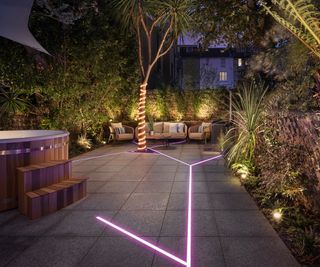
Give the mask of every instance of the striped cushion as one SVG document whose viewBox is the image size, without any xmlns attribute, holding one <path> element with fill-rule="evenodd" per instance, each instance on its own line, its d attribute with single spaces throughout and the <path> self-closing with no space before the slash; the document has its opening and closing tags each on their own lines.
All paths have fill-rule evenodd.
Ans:
<svg viewBox="0 0 320 267">
<path fill-rule="evenodd" d="M 125 128 L 123 127 L 117 127 L 116 129 L 115 127 L 115 132 L 118 134 L 124 134 L 125 132 Z"/>
</svg>

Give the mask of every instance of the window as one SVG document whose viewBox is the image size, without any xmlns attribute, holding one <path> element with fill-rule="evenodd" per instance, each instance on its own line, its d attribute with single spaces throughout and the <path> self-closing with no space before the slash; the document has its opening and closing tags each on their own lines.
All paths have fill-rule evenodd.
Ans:
<svg viewBox="0 0 320 267">
<path fill-rule="evenodd" d="M 221 67 L 224 67 L 222 68 L 226 67 L 226 59 L 225 58 L 221 58 Z"/>
<path fill-rule="evenodd" d="M 241 67 L 243 65 L 243 61 L 242 58 L 238 58 L 238 67 Z"/>
<path fill-rule="evenodd" d="M 221 72 L 219 72 L 219 81 L 227 81 L 227 72 L 223 71 Z"/>
</svg>

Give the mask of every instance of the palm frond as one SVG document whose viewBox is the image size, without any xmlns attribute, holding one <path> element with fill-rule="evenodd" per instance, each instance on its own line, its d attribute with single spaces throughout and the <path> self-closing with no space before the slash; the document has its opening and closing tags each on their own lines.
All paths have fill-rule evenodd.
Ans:
<svg viewBox="0 0 320 267">
<path fill-rule="evenodd" d="M 311 0 L 272 0 L 272 3 L 283 13 L 282 17 L 279 12 L 272 10 L 266 3 L 261 3 L 266 12 L 270 15 L 280 24 L 288 30 L 302 42 L 306 46 L 318 57 L 320 58 L 320 11 L 313 4 Z"/>
</svg>

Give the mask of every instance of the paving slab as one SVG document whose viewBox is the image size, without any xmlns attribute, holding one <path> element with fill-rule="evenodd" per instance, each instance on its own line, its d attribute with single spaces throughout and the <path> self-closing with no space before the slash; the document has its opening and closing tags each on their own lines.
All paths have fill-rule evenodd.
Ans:
<svg viewBox="0 0 320 267">
<path fill-rule="evenodd" d="M 33 237 L 0 237 L 0 266 L 5 266 L 11 261 L 18 257 L 21 253 L 34 244 L 36 239 Z"/>
<path fill-rule="evenodd" d="M 226 264 L 226 266 L 244 266 L 242 267 L 249 266 L 269 267 L 272 266 L 291 267 L 300 266 L 289 252 L 287 248 L 280 239 L 279 237 L 267 238 L 260 238 L 256 237 L 252 238 L 232 238 L 221 238 L 222 246 Z"/>
<path fill-rule="evenodd" d="M 144 267 L 151 266 L 154 254 L 154 252 L 147 249 L 141 245 L 136 243 L 129 239 L 125 237 L 100 237 L 98 240 L 79 264 L 78 266 L 88 267 L 89 266 L 109 266 L 126 267 L 130 266 L 135 267 Z M 151 240 L 156 240 L 156 238 L 151 238 Z"/>
<path fill-rule="evenodd" d="M 166 210 L 167 205 L 169 198 L 170 193 L 133 193 L 129 198 L 125 204 L 122 209 L 125 210 Z"/>
<path fill-rule="evenodd" d="M 186 261 L 187 210 L 189 166 L 157 154 L 141 154 L 125 152 L 136 149 L 135 145 L 122 143 L 103 147 L 75 158 L 73 176 L 89 176 L 87 197 L 54 214 L 35 220 L 30 220 L 19 214 L 17 210 L 0 213 L 0 266 L 140 266 L 183 266 L 163 255 L 149 249 L 97 220 L 95 216 L 100 216 L 148 240 Z M 193 167 L 192 248 L 192 266 L 200 267 L 217 266 L 298 266 L 296 261 L 244 188 L 227 167 L 222 158 Z M 160 150 L 164 154 L 175 157 L 189 164 L 212 157 L 218 154 L 204 150 L 204 144 L 192 143 L 180 145 L 176 144 Z"/>
<path fill-rule="evenodd" d="M 133 231 L 137 236 L 149 236 L 147 237 L 159 236 L 162 225 L 162 222 L 164 217 L 165 211 L 141 210 L 125 210 L 118 212 L 112 221 L 118 225 L 120 225 L 126 229 Z M 103 235 L 106 236 L 122 236 L 122 234 L 115 230 L 108 227 L 105 228 Z"/>
<path fill-rule="evenodd" d="M 18 267 L 25 266 L 76 266 L 77 264 L 84 256 L 91 247 L 97 238 L 95 237 L 41 237 L 33 243 L 34 244 L 22 252 L 19 256 L 14 258 L 7 266 L 16 266 Z"/>
<path fill-rule="evenodd" d="M 46 236 L 88 236 L 97 237 L 101 236 L 105 226 L 98 224 L 95 217 L 98 216 L 102 216 L 107 219 L 111 219 L 115 215 L 115 211 L 89 211 L 83 210 L 85 211 L 71 211 L 68 215 L 64 217 L 62 221 L 55 225 L 51 230 L 44 234 Z"/>
</svg>

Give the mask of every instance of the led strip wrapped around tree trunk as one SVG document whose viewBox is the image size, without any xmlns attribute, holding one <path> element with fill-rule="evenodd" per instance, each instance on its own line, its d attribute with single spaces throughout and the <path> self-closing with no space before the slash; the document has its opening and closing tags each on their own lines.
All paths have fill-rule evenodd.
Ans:
<svg viewBox="0 0 320 267">
<path fill-rule="evenodd" d="M 139 151 L 143 151 L 146 150 L 146 141 L 145 122 L 145 116 L 146 96 L 146 91 L 147 83 L 145 83 L 140 85 L 139 103 L 138 114 L 138 149 Z"/>
</svg>

